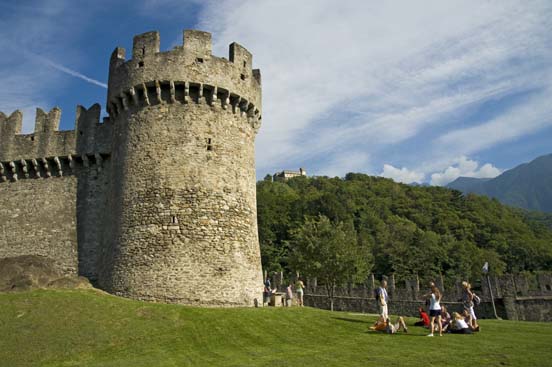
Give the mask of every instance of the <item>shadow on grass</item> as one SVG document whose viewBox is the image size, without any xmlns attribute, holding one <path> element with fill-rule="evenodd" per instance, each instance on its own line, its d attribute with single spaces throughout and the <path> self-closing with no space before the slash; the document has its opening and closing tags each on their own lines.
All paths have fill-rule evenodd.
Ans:
<svg viewBox="0 0 552 367">
<path fill-rule="evenodd" d="M 421 337 L 427 337 L 427 335 L 425 334 L 421 334 L 405 333 L 401 331 L 393 334 L 390 334 L 386 332 L 372 330 L 368 330 L 363 333 L 365 334 L 383 336 L 393 335 L 394 337 L 396 336 Z"/>
<path fill-rule="evenodd" d="M 349 322 L 356 323 L 370 324 L 370 325 L 374 323 L 373 321 L 367 321 L 355 319 L 346 318 L 342 317 L 332 317 L 332 319 Z"/>
</svg>

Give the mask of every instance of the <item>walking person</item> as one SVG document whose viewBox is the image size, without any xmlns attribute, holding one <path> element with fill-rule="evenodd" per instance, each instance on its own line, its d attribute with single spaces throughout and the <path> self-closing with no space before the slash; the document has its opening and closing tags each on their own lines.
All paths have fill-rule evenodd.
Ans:
<svg viewBox="0 0 552 367">
<path fill-rule="evenodd" d="M 474 311 L 474 294 L 471 289 L 471 284 L 466 281 L 462 281 L 462 304 L 465 312 L 469 313 L 471 322 L 470 327 L 474 329 L 478 328 L 479 326 L 477 323 L 477 318 Z"/>
<path fill-rule="evenodd" d="M 296 290 L 298 306 L 303 307 L 303 300 L 304 290 L 305 286 L 302 280 L 299 278 L 297 281 L 295 286 Z"/>
<path fill-rule="evenodd" d="M 430 293 L 423 296 L 429 300 L 430 304 L 429 308 L 430 324 L 430 334 L 427 335 L 433 338 L 434 334 L 433 334 L 435 327 L 435 321 L 437 318 L 437 326 L 439 331 L 439 335 L 442 336 L 442 329 L 441 308 L 440 304 L 442 296 L 439 290 L 432 281 L 430 284 Z"/>
<path fill-rule="evenodd" d="M 388 318 L 388 303 L 389 299 L 388 294 L 386 289 L 387 287 L 387 281 L 382 279 L 380 287 L 379 286 L 376 290 L 376 300 L 378 308 L 379 315 L 385 320 Z"/>
</svg>

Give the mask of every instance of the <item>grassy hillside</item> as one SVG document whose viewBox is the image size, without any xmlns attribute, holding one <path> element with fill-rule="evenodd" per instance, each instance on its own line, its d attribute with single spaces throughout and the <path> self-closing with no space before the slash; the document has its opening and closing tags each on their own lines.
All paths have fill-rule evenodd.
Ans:
<svg viewBox="0 0 552 367">
<path fill-rule="evenodd" d="M 428 364 L 454 366 L 547 366 L 551 357 L 552 324 L 483 320 L 481 333 L 477 335 L 447 335 L 443 337 L 427 338 L 423 328 L 411 327 L 409 334 L 387 335 L 367 331 L 375 317 L 304 308 L 278 309 L 199 309 L 172 305 L 150 304 L 118 298 L 93 291 L 39 291 L 0 295 L 0 367 L 36 366 L 100 366 L 104 367 L 115 366 L 279 366 L 419 366 Z"/>
</svg>

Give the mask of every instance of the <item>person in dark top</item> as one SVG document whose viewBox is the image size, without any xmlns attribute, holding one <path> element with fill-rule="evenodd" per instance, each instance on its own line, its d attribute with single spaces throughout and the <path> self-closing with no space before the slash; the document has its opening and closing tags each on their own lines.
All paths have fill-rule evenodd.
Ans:
<svg viewBox="0 0 552 367">
<path fill-rule="evenodd" d="M 442 325 L 443 331 L 446 332 L 446 331 L 450 325 L 452 319 L 450 314 L 447 310 L 446 306 L 445 305 L 441 305 L 441 309 Z"/>
<path fill-rule="evenodd" d="M 269 278 L 268 275 L 264 283 L 263 298 L 263 302 L 264 304 L 268 304 L 270 301 L 271 294 L 272 292 L 271 287 L 271 283 Z"/>
</svg>

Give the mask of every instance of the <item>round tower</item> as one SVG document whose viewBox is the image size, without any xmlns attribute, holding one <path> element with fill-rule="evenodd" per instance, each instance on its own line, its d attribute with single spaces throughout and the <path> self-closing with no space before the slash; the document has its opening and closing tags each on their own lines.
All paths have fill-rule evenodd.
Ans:
<svg viewBox="0 0 552 367">
<path fill-rule="evenodd" d="M 159 52 L 160 40 L 158 32 L 148 32 L 134 38 L 132 59 L 125 61 L 125 49 L 115 48 L 110 61 L 107 109 L 113 126 L 111 206 L 109 236 L 100 284 L 108 291 L 118 295 L 145 300 L 208 306 L 251 306 L 262 294 L 262 276 L 257 228 L 254 141 L 261 121 L 261 82 L 259 70 L 252 70 L 252 55 L 243 47 L 235 43 L 230 44 L 229 59 L 211 56 L 211 34 L 187 29 L 184 33 L 183 45 L 166 52 Z"/>
</svg>

